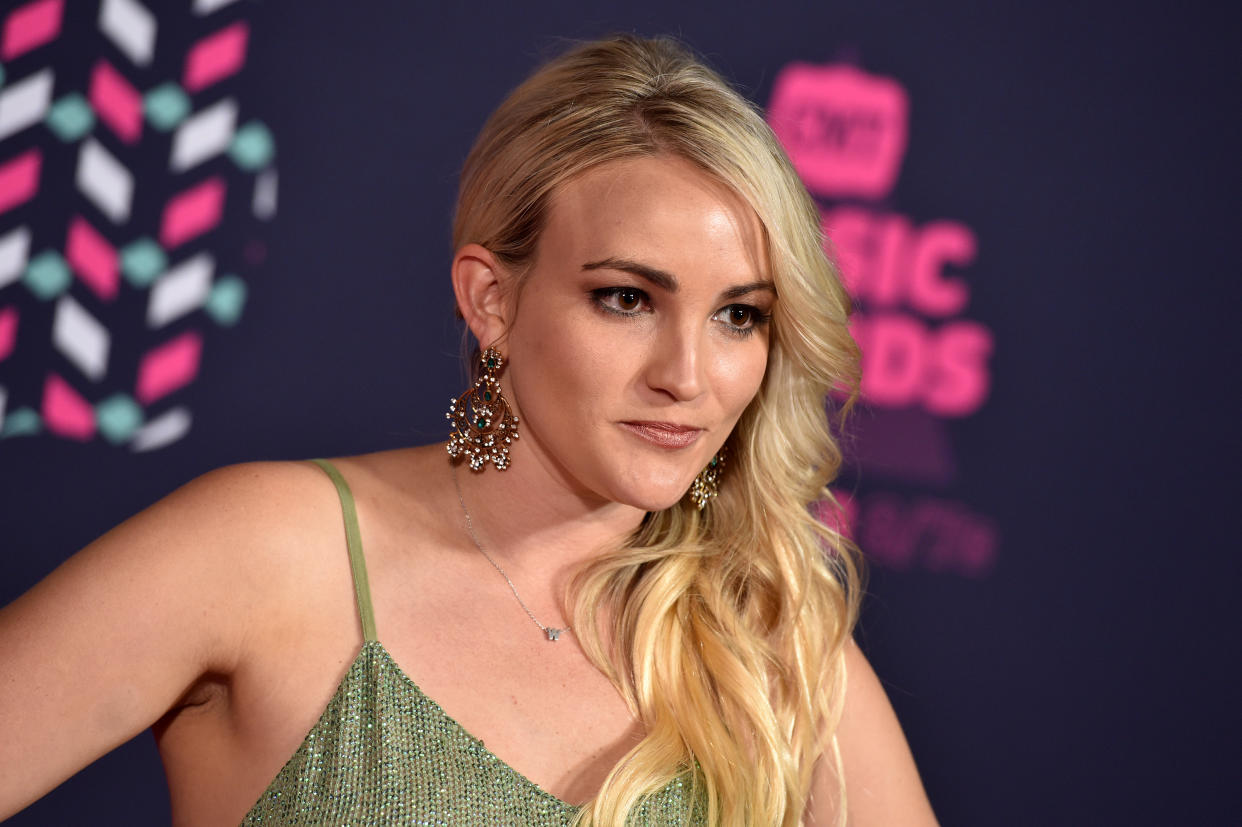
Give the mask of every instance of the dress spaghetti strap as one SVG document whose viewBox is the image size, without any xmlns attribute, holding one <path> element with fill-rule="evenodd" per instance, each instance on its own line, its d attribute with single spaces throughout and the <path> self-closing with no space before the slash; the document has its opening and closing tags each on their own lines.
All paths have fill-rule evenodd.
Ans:
<svg viewBox="0 0 1242 827">
<path fill-rule="evenodd" d="M 347 482 L 333 464 L 323 459 L 313 459 L 315 463 L 331 478 L 337 490 L 342 508 L 346 533 L 347 545 L 356 597 L 365 642 L 371 642 L 376 640 L 374 615 L 354 500 Z"/>
</svg>

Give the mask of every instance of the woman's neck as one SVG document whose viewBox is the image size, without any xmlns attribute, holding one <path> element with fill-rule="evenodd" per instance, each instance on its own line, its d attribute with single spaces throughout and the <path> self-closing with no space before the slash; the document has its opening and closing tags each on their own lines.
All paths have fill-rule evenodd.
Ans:
<svg viewBox="0 0 1242 827">
<path fill-rule="evenodd" d="M 519 572 L 528 580 L 543 581 L 560 594 L 576 570 L 586 561 L 623 542 L 639 525 L 645 513 L 639 508 L 607 501 L 581 488 L 555 464 L 544 459 L 536 449 L 515 446 L 513 462 L 503 473 L 490 468 L 475 473 L 462 463 L 452 467 L 446 462 L 446 476 L 452 491 L 451 474 L 456 474 L 463 504 L 470 515 L 478 542 L 512 575 Z M 460 514 L 464 529 L 466 515 Z"/>
</svg>

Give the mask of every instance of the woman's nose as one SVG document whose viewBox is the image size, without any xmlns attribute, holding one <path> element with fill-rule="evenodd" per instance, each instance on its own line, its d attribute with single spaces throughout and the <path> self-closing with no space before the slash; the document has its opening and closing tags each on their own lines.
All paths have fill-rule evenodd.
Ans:
<svg viewBox="0 0 1242 827">
<path fill-rule="evenodd" d="M 674 326 L 670 325 L 658 334 L 647 368 L 647 383 L 650 388 L 667 394 L 677 401 L 689 401 L 698 397 L 705 388 L 703 344 L 701 338 L 704 332 L 689 325 Z"/>
</svg>

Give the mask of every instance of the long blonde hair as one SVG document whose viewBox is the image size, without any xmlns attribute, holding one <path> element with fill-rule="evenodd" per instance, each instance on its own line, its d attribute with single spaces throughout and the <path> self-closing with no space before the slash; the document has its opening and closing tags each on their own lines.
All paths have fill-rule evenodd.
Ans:
<svg viewBox="0 0 1242 827">
<path fill-rule="evenodd" d="M 808 503 L 835 502 L 827 488 L 843 461 L 824 406 L 843 418 L 858 394 L 858 351 L 846 328 L 851 304 L 824 249 L 817 209 L 757 109 L 675 41 L 622 35 L 578 46 L 535 72 L 492 113 L 464 164 L 454 225 L 454 246 L 481 243 L 520 279 L 533 259 L 552 193 L 575 176 L 611 160 L 664 154 L 686 159 L 736 192 L 753 208 L 764 228 L 777 292 L 767 368 L 760 390 L 730 436 L 731 457 L 719 496 L 701 512 L 687 501 L 648 515 L 627 545 L 593 561 L 576 576 L 569 594 L 573 626 L 589 658 L 610 678 L 644 726 L 647 734 L 611 772 L 595 800 L 580 814 L 578 824 L 619 825 L 641 800 L 680 775 L 696 786 L 711 824 L 799 824 L 805 809 L 815 761 L 826 754 L 836 772 L 842 824 L 844 787 L 834 736 L 844 689 L 843 651 L 857 619 L 862 575 L 856 549 L 839 531 L 812 516 Z"/>
</svg>

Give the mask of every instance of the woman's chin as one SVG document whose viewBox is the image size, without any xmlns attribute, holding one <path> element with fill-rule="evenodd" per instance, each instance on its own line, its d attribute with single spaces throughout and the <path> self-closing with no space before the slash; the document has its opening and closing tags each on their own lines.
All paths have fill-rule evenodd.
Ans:
<svg viewBox="0 0 1242 827">
<path fill-rule="evenodd" d="M 686 496 L 689 486 L 681 484 L 679 480 L 676 484 L 653 484 L 628 486 L 625 490 L 614 492 L 614 501 L 648 512 L 662 511 L 675 505 Z"/>
</svg>

